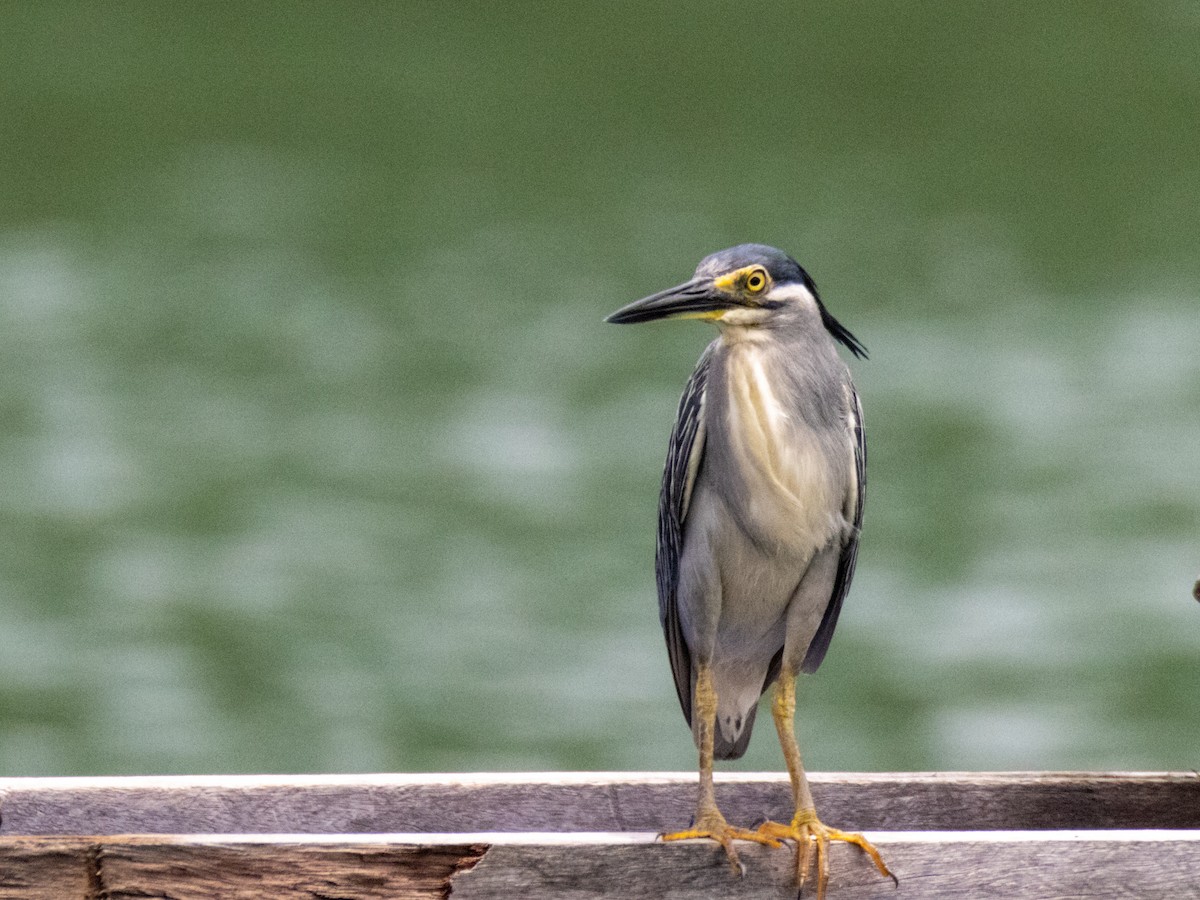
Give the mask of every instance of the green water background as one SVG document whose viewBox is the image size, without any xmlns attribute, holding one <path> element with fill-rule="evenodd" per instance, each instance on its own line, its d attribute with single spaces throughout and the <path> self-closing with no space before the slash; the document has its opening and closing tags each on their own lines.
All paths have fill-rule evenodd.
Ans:
<svg viewBox="0 0 1200 900">
<path fill-rule="evenodd" d="M 692 768 L 695 756 L 672 691 L 651 574 L 657 482 L 677 396 L 711 330 L 699 322 L 616 329 L 600 319 L 621 304 L 686 278 L 702 254 L 748 240 L 786 247 L 813 273 L 831 310 L 870 347 L 871 360 L 853 364 L 869 424 L 870 486 L 858 575 L 824 668 L 800 684 L 800 737 L 810 769 L 1194 769 L 1200 755 L 1200 607 L 1189 595 L 1200 568 L 1200 15 L 1194 2 L 886 4 L 710 3 L 678 3 L 4 4 L 0 58 L 0 775 Z M 782 768 L 769 726 L 754 739 L 742 769 Z"/>
</svg>

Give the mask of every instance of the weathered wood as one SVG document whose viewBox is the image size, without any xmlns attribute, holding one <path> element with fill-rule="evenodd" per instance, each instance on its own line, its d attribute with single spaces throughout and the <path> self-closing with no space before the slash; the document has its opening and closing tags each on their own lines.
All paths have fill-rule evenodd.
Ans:
<svg viewBox="0 0 1200 900">
<path fill-rule="evenodd" d="M 151 896 L 176 900 L 258 900 L 265 897 L 286 900 L 419 900 L 448 897 L 452 876 L 476 864 L 487 845 L 456 842 L 427 844 L 335 840 L 323 842 L 232 838 L 227 841 L 208 841 L 192 838 L 132 837 L 0 839 L 0 900 L 132 900 Z"/>
<path fill-rule="evenodd" d="M 695 774 L 568 773 L 527 775 L 0 779 L 0 900 L 89 900 L 144 897 L 199 898 L 445 898 L 452 889 L 456 900 L 630 897 L 792 897 L 792 851 L 741 845 L 747 876 L 734 881 L 721 850 L 710 842 L 655 843 L 653 833 L 688 821 L 695 798 Z M 845 828 L 866 829 L 902 882 L 897 890 L 855 848 L 834 844 L 829 900 L 846 897 L 942 898 L 1127 896 L 1200 899 L 1200 774 L 1029 774 L 814 775 L 814 792 L 824 820 Z M 763 815 L 787 818 L 787 782 L 784 776 L 731 774 L 718 779 L 718 797 L 731 821 L 747 825 Z"/>
<path fill-rule="evenodd" d="M 94 853 L 90 842 L 75 838 L 6 838 L 0 839 L 0 900 L 69 900 L 99 896 L 93 889 Z"/>
<path fill-rule="evenodd" d="M 993 832 L 932 834 L 876 833 L 869 835 L 899 879 L 899 886 L 882 877 L 861 851 L 842 843 L 831 847 L 831 874 L 826 900 L 873 898 L 880 900 L 946 900 L 950 898 L 1075 898 L 1098 897 L 1153 898 L 1200 898 L 1200 833 L 1174 840 L 1143 834 Z M 747 874 L 735 880 L 720 849 L 709 843 L 680 844 L 605 844 L 586 847 L 496 844 L 472 870 L 454 878 L 453 900 L 497 900 L 501 898 L 595 900 L 603 898 L 653 897 L 665 900 L 715 900 L 732 897 L 760 900 L 795 900 L 792 849 L 774 850 L 756 845 L 738 845 Z"/>
<path fill-rule="evenodd" d="M 386 898 L 445 898 L 452 889 L 454 900 L 521 900 L 656 897 L 668 900 L 723 898 L 794 898 L 791 851 L 739 844 L 747 874 L 735 880 L 719 848 L 707 842 L 657 843 L 649 834 L 529 835 L 383 835 L 354 840 L 331 836 L 259 836 L 0 839 L 0 898 L 16 900 L 130 900 L 147 897 L 309 900 Z M 1046 832 L 875 833 L 870 835 L 900 879 L 899 887 L 882 878 L 858 850 L 838 843 L 832 849 L 828 900 L 853 897 L 885 900 L 940 900 L 944 898 L 1095 897 L 1200 898 L 1200 832 Z M 48 872 L 59 879 L 52 883 L 39 880 Z"/>
<path fill-rule="evenodd" d="M 256 900 L 260 898 L 304 898 L 308 900 L 415 900 L 448 897 L 453 874 L 476 863 L 486 850 L 486 845 L 461 845 L 429 846 L 374 843 L 311 844 L 229 843 L 199 844 L 159 842 L 105 843 L 99 857 L 98 878 L 104 900 L 132 900 L 149 896 L 168 896 L 173 900 Z"/>
<path fill-rule="evenodd" d="M 695 811 L 695 773 L 546 773 L 538 774 L 394 776 L 114 778 L 0 779 L 0 834 L 225 833 L 317 833 L 583 831 L 660 831 L 680 827 Z M 958 830 L 1100 828 L 1200 828 L 1200 775 L 1194 773 L 812 774 L 813 793 L 824 820 L 843 828 L 861 830 Z M 738 822 L 791 816 L 786 775 L 736 774 L 717 775 L 717 798 L 728 819 Z"/>
</svg>

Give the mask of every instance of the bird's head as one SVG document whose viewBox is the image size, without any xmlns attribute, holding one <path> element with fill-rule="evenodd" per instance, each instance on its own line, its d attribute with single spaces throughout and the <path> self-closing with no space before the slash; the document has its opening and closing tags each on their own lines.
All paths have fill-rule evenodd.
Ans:
<svg viewBox="0 0 1200 900">
<path fill-rule="evenodd" d="M 609 315 L 605 321 L 618 324 L 637 323 L 669 318 L 701 319 L 713 321 L 722 327 L 743 328 L 769 327 L 791 321 L 815 321 L 811 314 L 817 313 L 823 326 L 858 357 L 866 357 L 864 346 L 826 310 L 819 297 L 815 283 L 797 262 L 781 250 L 761 244 L 744 244 L 709 255 L 701 260 L 691 280 L 628 305 Z"/>
</svg>

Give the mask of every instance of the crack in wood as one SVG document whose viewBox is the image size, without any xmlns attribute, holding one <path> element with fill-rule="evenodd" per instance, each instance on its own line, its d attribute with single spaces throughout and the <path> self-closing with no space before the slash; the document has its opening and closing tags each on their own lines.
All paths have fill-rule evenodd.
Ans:
<svg viewBox="0 0 1200 900">
<path fill-rule="evenodd" d="M 490 849 L 490 844 L 473 844 L 466 848 L 467 852 L 461 856 L 451 872 L 446 878 L 443 888 L 442 900 L 449 900 L 453 893 L 454 887 L 453 883 L 455 878 L 462 873 L 470 872 L 486 855 Z"/>
<path fill-rule="evenodd" d="M 87 900 L 107 900 L 108 893 L 104 885 L 102 866 L 102 855 L 103 849 L 102 845 L 97 843 L 88 846 L 85 853 L 87 880 Z"/>
</svg>

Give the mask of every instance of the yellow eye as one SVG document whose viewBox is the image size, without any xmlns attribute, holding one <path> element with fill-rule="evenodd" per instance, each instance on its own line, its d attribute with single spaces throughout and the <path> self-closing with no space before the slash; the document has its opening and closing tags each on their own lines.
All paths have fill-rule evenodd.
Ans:
<svg viewBox="0 0 1200 900">
<path fill-rule="evenodd" d="M 755 270 L 748 275 L 745 284 L 747 290 L 753 293 L 761 292 L 766 287 L 767 281 L 766 273 L 761 270 Z"/>
</svg>

